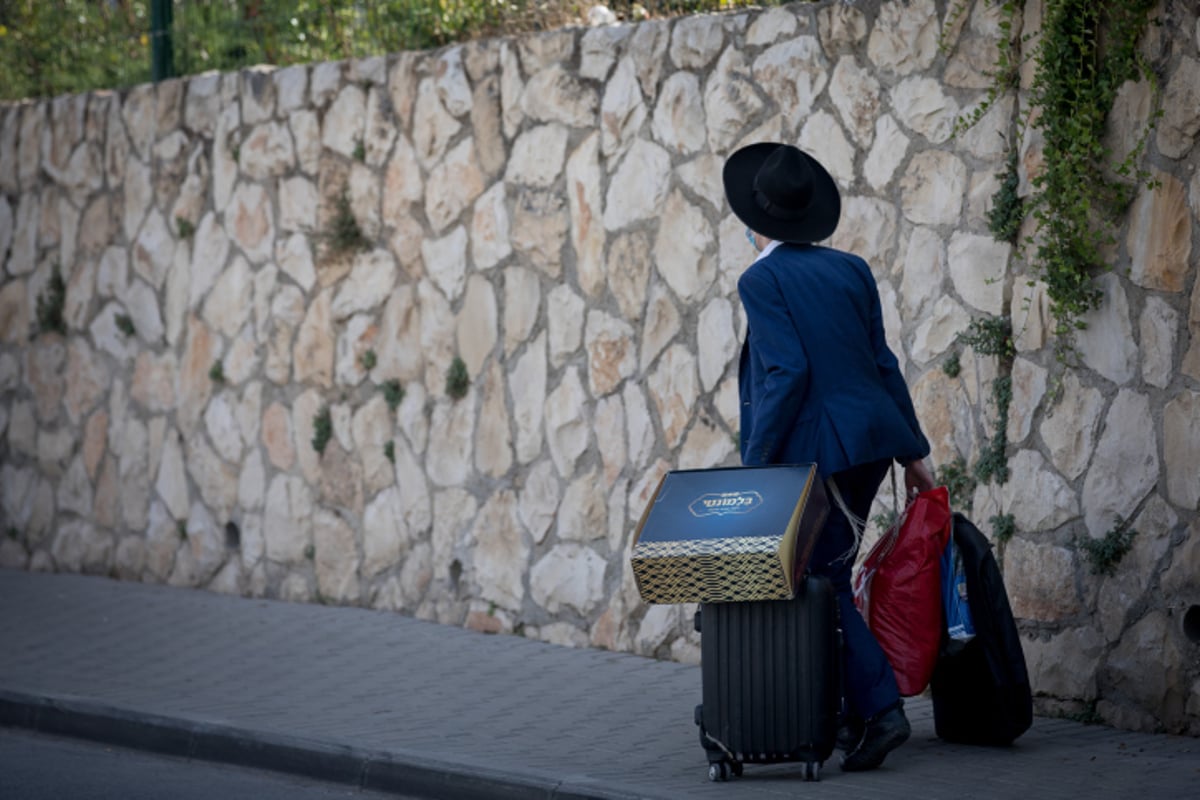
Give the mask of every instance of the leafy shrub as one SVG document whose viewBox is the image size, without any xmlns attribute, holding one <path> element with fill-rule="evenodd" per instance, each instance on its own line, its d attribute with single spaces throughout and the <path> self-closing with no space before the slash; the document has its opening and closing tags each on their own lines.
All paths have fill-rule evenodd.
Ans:
<svg viewBox="0 0 1200 800">
<path fill-rule="evenodd" d="M 961 373 L 961 362 L 959 353 L 956 351 L 950 354 L 943 362 L 942 367 L 944 373 L 951 378 L 957 378 Z"/>
<path fill-rule="evenodd" d="M 130 315 L 126 314 L 119 314 L 115 316 L 114 321 L 118 330 L 126 336 L 133 336 L 136 332 L 135 326 Z"/>
<path fill-rule="evenodd" d="M 384 395 L 385 400 L 390 410 L 394 412 L 403 400 L 405 395 L 405 392 L 398 379 L 390 379 L 381 384 L 381 389 Z"/>
<path fill-rule="evenodd" d="M 64 335 L 67 329 L 65 320 L 63 315 L 65 303 L 66 288 L 59 268 L 55 266 L 43 291 L 39 295 L 36 302 L 36 315 L 39 332 L 56 332 Z"/>
<path fill-rule="evenodd" d="M 939 466 L 935 472 L 935 484 L 947 486 L 951 507 L 970 511 L 973 503 L 973 496 L 977 483 L 967 468 L 963 458 L 959 456 L 952 462 Z"/>
<path fill-rule="evenodd" d="M 366 250 L 370 244 L 360 228 L 352 209 L 347 189 L 343 189 L 335 202 L 335 212 L 324 235 L 330 254 L 337 255 L 357 251 Z"/>
<path fill-rule="evenodd" d="M 1111 528 L 1100 538 L 1080 537 L 1077 541 L 1077 546 L 1081 549 L 1089 563 L 1091 574 L 1111 576 L 1115 574 L 1117 566 L 1131 548 L 1133 539 L 1137 535 L 1137 531 L 1129 527 L 1130 522 L 1118 516 Z"/>
<path fill-rule="evenodd" d="M 445 390 L 447 395 L 456 400 L 460 399 L 466 395 L 470 384 L 470 380 L 465 363 L 460 357 L 455 357 L 447 371 Z"/>
<path fill-rule="evenodd" d="M 1002 544 L 1010 540 L 1015 532 L 1015 517 L 1011 514 L 999 514 L 991 517 L 990 522 L 992 523 L 993 535 L 996 541 Z"/>
<path fill-rule="evenodd" d="M 1012 337 L 1011 321 L 1007 316 L 996 317 L 976 318 L 970 322 L 967 331 L 958 335 L 957 342 L 971 346 L 978 354 L 995 356 L 1002 358 L 1010 358 L 1016 353 Z"/>
<path fill-rule="evenodd" d="M 319 454 L 322 454 L 332 436 L 332 424 L 331 413 L 327 404 L 321 408 L 314 417 L 313 422 L 313 437 L 311 441 L 312 448 Z"/>
</svg>

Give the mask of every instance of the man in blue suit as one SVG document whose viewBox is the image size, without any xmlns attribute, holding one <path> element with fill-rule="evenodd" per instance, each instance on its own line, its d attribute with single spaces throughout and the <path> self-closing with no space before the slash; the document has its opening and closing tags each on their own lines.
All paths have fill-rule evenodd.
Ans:
<svg viewBox="0 0 1200 800">
<path fill-rule="evenodd" d="M 790 144 L 760 143 L 739 149 L 726 162 L 723 173 L 726 197 L 759 255 L 738 281 L 738 291 L 747 314 L 748 328 L 739 367 L 741 457 L 745 465 L 815 463 L 836 505 L 814 549 L 809 569 L 830 578 L 838 597 L 843 627 L 847 723 L 838 739 L 845 752 L 841 768 L 850 771 L 874 769 L 911 735 L 891 665 L 854 605 L 850 577 L 866 516 L 893 459 L 904 467 L 907 491 L 932 489 L 933 479 L 923 460 L 931 450 L 918 422 L 907 385 L 886 342 L 878 290 L 868 264 L 858 256 L 813 244 L 832 235 L 840 218 L 840 194 L 831 176 L 817 160 Z"/>
</svg>

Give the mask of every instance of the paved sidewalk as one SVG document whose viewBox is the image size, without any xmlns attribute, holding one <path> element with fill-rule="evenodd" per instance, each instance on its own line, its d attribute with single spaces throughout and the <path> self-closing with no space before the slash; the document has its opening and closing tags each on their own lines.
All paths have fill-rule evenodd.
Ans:
<svg viewBox="0 0 1200 800">
<path fill-rule="evenodd" d="M 1012 749 L 987 749 L 943 744 L 934 735 L 929 702 L 909 702 L 914 737 L 875 773 L 845 774 L 829 761 L 820 783 L 804 783 L 798 765 L 747 766 L 743 779 L 710 784 L 691 714 L 700 692 L 699 668 L 595 650 L 573 650 L 509 636 L 490 636 L 370 610 L 284 603 L 78 576 L 0 571 L 0 722 L 199 758 L 286 770 L 368 787 L 436 797 L 489 798 L 923 798 L 1183 798 L 1200 796 L 1200 740 L 1125 732 L 1040 717 Z"/>
</svg>

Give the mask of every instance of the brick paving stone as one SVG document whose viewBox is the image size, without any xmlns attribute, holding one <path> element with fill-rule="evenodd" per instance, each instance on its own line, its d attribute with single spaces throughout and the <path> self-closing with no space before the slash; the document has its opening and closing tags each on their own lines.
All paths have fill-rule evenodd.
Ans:
<svg viewBox="0 0 1200 800">
<path fill-rule="evenodd" d="M 1200 780 L 1200 740 L 1136 733 L 1042 717 L 1011 749 L 976 748 L 943 743 L 934 736 L 931 704 L 920 697 L 907 703 L 914 737 L 875 773 L 843 774 L 829 761 L 820 783 L 803 783 L 798 765 L 747 765 L 743 779 L 711 784 L 691 716 L 700 693 L 699 668 L 611 652 L 565 648 L 511 636 L 492 636 L 376 611 L 243 598 L 93 577 L 0 571 L 0 721 L 162 749 L 175 745 L 194 755 L 448 797 L 744 798 L 984 798 L 1195 798 Z M 154 736 L 137 738 L 151 724 Z"/>
</svg>

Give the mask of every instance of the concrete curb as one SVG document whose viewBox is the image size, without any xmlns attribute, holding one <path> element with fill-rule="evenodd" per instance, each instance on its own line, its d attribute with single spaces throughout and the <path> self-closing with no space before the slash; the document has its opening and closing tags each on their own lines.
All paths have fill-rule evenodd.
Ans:
<svg viewBox="0 0 1200 800">
<path fill-rule="evenodd" d="M 515 773 L 463 762 L 433 760 L 424 754 L 399 751 L 372 751 L 348 745 L 158 715 L 70 697 L 41 696 L 0 688 L 0 726 L 17 727 L 178 757 L 231 764 L 298 775 L 327 782 L 348 784 L 367 790 L 401 793 L 439 800 L 636 800 L 647 795 L 620 787 L 600 787 L 587 780 L 571 781 L 530 773 Z"/>
</svg>

